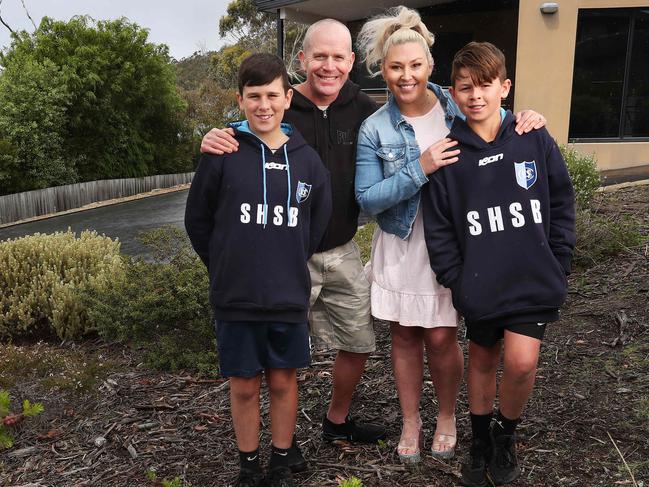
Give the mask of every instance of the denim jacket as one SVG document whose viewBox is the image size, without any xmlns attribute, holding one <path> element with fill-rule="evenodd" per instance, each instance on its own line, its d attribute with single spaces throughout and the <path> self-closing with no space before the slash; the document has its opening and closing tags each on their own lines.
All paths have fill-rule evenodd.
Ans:
<svg viewBox="0 0 649 487">
<path fill-rule="evenodd" d="M 428 180 L 419 163 L 420 152 L 412 126 L 403 117 L 392 95 L 388 102 L 376 112 L 364 121 L 358 134 L 355 184 L 356 198 L 362 211 L 375 217 L 380 228 L 405 240 L 409 235 L 419 207 L 420 189 Z M 429 82 L 427 87 L 434 92 L 444 111 L 446 126 L 450 128 L 456 116 L 464 117 L 448 92 L 437 85 Z"/>
</svg>

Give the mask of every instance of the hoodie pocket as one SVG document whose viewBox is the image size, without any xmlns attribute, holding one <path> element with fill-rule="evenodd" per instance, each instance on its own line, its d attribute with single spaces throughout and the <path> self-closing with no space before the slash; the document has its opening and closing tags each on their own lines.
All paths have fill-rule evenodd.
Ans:
<svg viewBox="0 0 649 487">
<path fill-rule="evenodd" d="M 376 154 L 382 162 L 384 177 L 389 177 L 393 175 L 406 164 L 406 144 L 399 144 L 397 145 L 382 145 L 376 152 Z"/>
<path fill-rule="evenodd" d="M 505 315 L 526 310 L 536 310 L 560 307 L 565 298 L 567 289 L 565 273 L 549 248 L 547 241 L 529 241 L 508 245 L 494 246 L 490 248 L 484 245 L 472 252 L 472 257 L 465 261 L 462 274 L 453 289 L 454 306 L 470 321 L 486 319 L 495 315 Z"/>
</svg>

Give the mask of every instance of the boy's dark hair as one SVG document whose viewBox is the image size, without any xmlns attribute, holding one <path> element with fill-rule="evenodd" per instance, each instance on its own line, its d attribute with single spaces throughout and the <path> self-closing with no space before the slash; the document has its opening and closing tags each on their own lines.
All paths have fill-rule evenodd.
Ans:
<svg viewBox="0 0 649 487">
<path fill-rule="evenodd" d="M 238 88 L 239 94 L 243 94 L 243 88 L 246 86 L 261 86 L 269 84 L 279 77 L 282 78 L 283 87 L 285 92 L 291 87 L 289 81 L 287 72 L 282 59 L 275 55 L 266 53 L 257 53 L 249 56 L 241 63 L 238 73 Z"/>
<path fill-rule="evenodd" d="M 466 68 L 472 80 L 477 86 L 492 81 L 498 77 L 501 82 L 505 80 L 507 76 L 505 64 L 505 57 L 501 50 L 494 45 L 488 42 L 470 42 L 456 53 L 452 63 L 451 80 L 451 84 L 454 85 L 458 78 L 460 69 Z"/>
</svg>

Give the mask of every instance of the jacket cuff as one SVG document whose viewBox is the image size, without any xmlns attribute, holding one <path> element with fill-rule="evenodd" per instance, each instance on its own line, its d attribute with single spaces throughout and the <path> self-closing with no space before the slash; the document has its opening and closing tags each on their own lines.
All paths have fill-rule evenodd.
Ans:
<svg viewBox="0 0 649 487">
<path fill-rule="evenodd" d="M 420 163 L 418 159 L 417 159 L 407 164 L 406 169 L 408 173 L 412 178 L 419 188 L 429 181 L 428 177 L 424 173 Z"/>
</svg>

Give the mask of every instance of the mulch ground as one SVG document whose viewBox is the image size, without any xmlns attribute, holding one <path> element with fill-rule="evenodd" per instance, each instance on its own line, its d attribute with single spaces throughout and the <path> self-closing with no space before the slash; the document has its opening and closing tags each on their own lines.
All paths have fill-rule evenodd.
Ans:
<svg viewBox="0 0 649 487">
<path fill-rule="evenodd" d="M 642 245 L 570 276 L 571 291 L 560 322 L 548 328 L 542 351 L 536 387 L 519 429 L 518 447 L 523 473 L 513 486 L 649 486 L 649 252 L 646 239 Z M 137 351 L 94 342 L 83 345 L 86 353 L 111 357 L 120 367 L 104 379 L 96 392 L 82 397 L 54 389 L 45 391 L 30 381 L 19 381 L 9 390 L 14 398 L 44 402 L 46 412 L 15 429 L 16 445 L 0 454 L 0 486 L 154 486 L 145 473 L 154 469 L 159 479 L 180 477 L 188 486 L 229 486 L 237 469 L 236 445 L 229 417 L 228 382 L 147 371 L 141 368 Z M 341 479 L 357 476 L 365 486 L 456 486 L 460 465 L 468 451 L 470 430 L 465 390 L 458 406 L 458 458 L 443 463 L 426 456 L 417 468 L 400 466 L 394 450 L 400 433 L 399 407 L 391 371 L 387 325 L 377 322 L 378 352 L 371 356 L 352 411 L 357 419 L 386 423 L 390 434 L 384 446 L 326 445 L 320 441 L 320 421 L 328 404 L 333 356 L 325 354 L 314 355 L 312 367 L 300 373 L 300 406 L 297 435 L 311 468 L 296 478 L 300 486 L 337 486 Z M 610 216 L 632 215 L 641 220 L 645 236 L 649 235 L 649 185 L 599 195 L 601 212 Z M 436 403 L 431 384 L 426 378 L 421 408 L 428 448 L 434 429 Z M 267 398 L 264 393 L 263 455 L 268 455 Z M 69 353 L 70 347 L 63 344 L 60 353 Z"/>
</svg>

